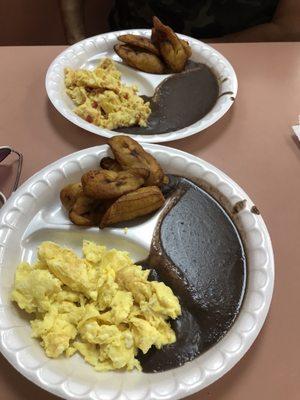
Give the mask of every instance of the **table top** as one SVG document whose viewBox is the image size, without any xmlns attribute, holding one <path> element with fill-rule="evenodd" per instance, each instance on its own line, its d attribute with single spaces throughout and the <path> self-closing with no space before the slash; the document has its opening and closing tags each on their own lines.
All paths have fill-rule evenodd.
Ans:
<svg viewBox="0 0 300 400">
<path fill-rule="evenodd" d="M 296 399 L 300 390 L 299 371 L 299 338 L 300 270 L 299 266 L 300 252 L 299 232 L 300 220 L 299 204 L 300 194 L 300 149 L 292 139 L 290 126 L 297 123 L 300 112 L 300 43 L 260 43 L 256 44 L 214 44 L 215 48 L 225 55 L 235 68 L 239 82 L 239 92 L 234 106 L 220 121 L 202 133 L 166 145 L 194 154 L 215 165 L 236 181 L 249 195 L 260 210 L 269 230 L 274 248 L 276 269 L 275 289 L 270 311 L 265 324 L 258 338 L 243 359 L 223 378 L 195 395 L 188 400 L 245 400 L 260 399 L 269 400 Z M 44 83 L 45 73 L 51 61 L 63 50 L 63 46 L 41 47 L 0 47 L 0 146 L 8 144 L 24 154 L 23 181 L 49 163 L 77 150 L 105 143 L 105 139 L 84 131 L 64 119 L 52 106 L 47 99 Z M 24 378 L 0 355 L 0 386 L 1 398 L 8 400 L 27 400 L 35 398 L 42 400 L 54 400 L 58 398 L 35 386 Z M 0 168 L 0 188 L 7 183 L 8 175 Z"/>
</svg>

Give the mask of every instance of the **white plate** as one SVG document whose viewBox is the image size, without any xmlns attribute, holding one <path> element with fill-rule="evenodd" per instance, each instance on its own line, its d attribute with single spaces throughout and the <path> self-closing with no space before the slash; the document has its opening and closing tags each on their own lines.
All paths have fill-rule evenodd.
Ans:
<svg viewBox="0 0 300 400">
<path fill-rule="evenodd" d="M 114 52 L 113 47 L 118 41 L 116 37 L 122 34 L 132 33 L 149 37 L 151 32 L 150 30 L 139 30 L 135 29 L 107 33 L 89 38 L 81 41 L 75 44 L 64 51 L 54 60 L 47 71 L 46 80 L 46 90 L 50 100 L 58 111 L 66 118 L 75 124 L 86 130 L 101 136 L 107 137 L 111 137 L 120 133 L 115 132 L 101 128 L 87 122 L 78 116 L 73 111 L 74 105 L 65 92 L 64 81 L 64 67 L 70 67 L 77 69 L 82 68 L 93 69 L 99 62 L 99 60 L 105 57 L 109 57 L 117 61 L 122 61 Z M 196 39 L 183 35 L 178 36 L 189 41 L 193 53 L 191 58 L 193 61 L 202 62 L 209 66 L 213 70 L 219 81 L 220 93 L 231 92 L 233 94 L 220 97 L 209 113 L 200 120 L 192 125 L 183 129 L 163 134 L 151 135 L 128 135 L 141 142 L 162 142 L 180 139 L 197 133 L 205 129 L 217 121 L 226 113 L 233 103 L 232 98 L 236 97 L 238 85 L 235 72 L 228 60 L 217 51 L 208 45 Z M 122 80 L 129 84 L 137 83 L 141 94 L 148 95 L 152 95 L 156 87 L 162 80 L 166 78 L 166 75 L 158 75 L 141 72 L 121 64 L 118 67 L 122 74 Z M 197 101 L 195 98 L 190 101 Z"/>
<path fill-rule="evenodd" d="M 60 189 L 69 182 L 78 181 L 84 171 L 98 166 L 99 159 L 109 153 L 107 145 L 83 150 L 58 160 L 36 174 L 20 187 L 4 206 L 0 213 L 0 347 L 3 354 L 14 367 L 31 381 L 48 391 L 67 399 L 109 400 L 114 399 L 127 400 L 150 399 L 180 399 L 205 387 L 218 379 L 235 365 L 247 351 L 260 331 L 267 314 L 272 296 L 274 276 L 274 265 L 272 248 L 269 236 L 262 217 L 249 212 L 253 203 L 241 188 L 217 168 L 198 158 L 178 150 L 157 145 L 148 144 L 143 147 L 156 157 L 167 173 L 183 174 L 191 178 L 203 178 L 227 197 L 232 205 L 243 199 L 247 199 L 247 207 L 240 212 L 240 224 L 245 236 L 245 245 L 248 258 L 248 286 L 241 311 L 234 325 L 223 339 L 201 356 L 181 367 L 166 372 L 149 374 L 140 373 L 135 371 L 122 373 L 115 372 L 97 373 L 77 355 L 69 359 L 52 360 L 46 357 L 38 342 L 30 338 L 31 329 L 28 321 L 9 300 L 16 267 L 21 260 L 32 262 L 35 256 L 37 245 L 44 240 L 53 240 L 79 250 L 82 239 L 85 238 L 130 251 L 136 260 L 144 258 L 148 252 L 151 238 L 145 238 L 149 221 L 134 228 L 129 228 L 127 235 L 122 228 L 106 229 L 101 231 L 96 228 L 81 229 L 71 224 L 60 207 L 59 194 Z"/>
</svg>

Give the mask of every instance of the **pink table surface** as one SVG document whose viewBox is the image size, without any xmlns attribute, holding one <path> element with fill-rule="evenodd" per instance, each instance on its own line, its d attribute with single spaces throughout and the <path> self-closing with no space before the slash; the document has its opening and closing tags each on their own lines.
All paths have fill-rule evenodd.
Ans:
<svg viewBox="0 0 300 400">
<path fill-rule="evenodd" d="M 299 237 L 300 219 L 300 150 L 291 137 L 291 126 L 297 122 L 300 111 L 300 43 L 263 43 L 259 44 L 215 44 L 214 46 L 228 58 L 236 70 L 239 82 L 239 89 L 237 99 L 233 107 L 221 120 L 201 134 L 166 144 L 198 156 L 215 165 L 236 181 L 250 196 L 259 208 L 268 227 L 274 247 L 276 267 L 276 278 L 274 295 L 267 320 L 259 336 L 250 350 L 238 364 L 220 380 L 188 399 L 193 400 L 246 400 L 261 399 L 268 400 L 297 399 L 300 391 L 299 366 L 299 352 L 300 256 L 300 241 Z M 50 104 L 47 98 L 44 85 L 45 74 L 49 64 L 65 47 L 59 46 L 47 47 L 0 47 L 0 145 L 9 144 L 24 154 L 23 181 L 52 161 L 78 150 L 105 143 L 104 139 L 82 130 L 64 119 Z M 8 400 L 58 399 L 52 395 L 35 386 L 24 378 L 1 356 L 0 361 L 0 398 Z M 0 187 L 4 186 L 10 178 L 12 171 L 1 167 L 0 172 Z"/>
</svg>

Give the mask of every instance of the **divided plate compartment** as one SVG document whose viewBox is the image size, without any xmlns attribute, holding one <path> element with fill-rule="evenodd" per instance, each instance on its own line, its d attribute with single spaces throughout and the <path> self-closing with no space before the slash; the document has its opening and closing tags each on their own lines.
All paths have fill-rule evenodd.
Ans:
<svg viewBox="0 0 300 400">
<path fill-rule="evenodd" d="M 224 338 L 204 354 L 181 367 L 165 372 L 148 374 L 137 372 L 97 372 L 78 355 L 68 359 L 61 358 L 56 360 L 47 358 L 37 341 L 31 338 L 31 330 L 28 316 L 11 303 L 10 296 L 16 267 L 20 261 L 34 261 L 38 244 L 45 240 L 51 240 L 74 249 L 79 255 L 83 239 L 91 240 L 109 247 L 129 251 L 135 261 L 145 258 L 149 251 L 153 229 L 158 218 L 159 212 L 149 219 L 136 224 L 128 224 L 128 231 L 123 228 L 107 228 L 101 231 L 97 228 L 80 228 L 71 224 L 60 204 L 59 192 L 66 184 L 78 181 L 84 172 L 99 165 L 99 160 L 110 153 L 107 146 L 94 147 L 74 153 L 55 162 L 34 175 L 18 189 L 0 211 L 0 348 L 2 353 L 15 368 L 31 381 L 52 393 L 67 399 L 113 400 L 111 399 L 132 400 L 180 399 L 205 387 L 219 378 L 234 366 L 246 352 L 257 336 L 267 315 L 272 295 L 274 279 L 274 263 L 271 242 L 262 217 L 251 213 L 252 202 L 239 186 L 223 173 L 203 160 L 178 150 L 156 145 L 146 144 L 144 149 L 154 155 L 167 173 L 180 174 L 192 179 L 202 178 L 226 196 L 232 206 L 238 201 L 246 199 L 246 207 L 239 214 L 239 222 L 244 234 L 245 248 L 248 260 L 248 278 L 246 294 L 239 316 L 230 330 Z"/>
<path fill-rule="evenodd" d="M 61 53 L 50 65 L 46 75 L 45 85 L 48 96 L 53 105 L 63 116 L 76 125 L 88 131 L 104 137 L 111 137 L 120 134 L 94 125 L 85 121 L 74 113 L 75 106 L 65 92 L 64 77 L 64 68 L 69 67 L 76 69 L 82 68 L 87 69 L 94 69 L 101 59 L 108 57 L 116 61 L 118 68 L 122 74 L 122 81 L 127 84 L 137 84 L 141 95 L 151 96 L 160 82 L 165 79 L 168 75 L 151 74 L 136 70 L 125 65 L 114 51 L 113 47 L 118 41 L 117 36 L 124 34 L 135 34 L 150 37 L 152 31 L 148 30 L 133 29 L 106 33 L 85 39 L 71 46 Z M 196 39 L 183 35 L 178 35 L 189 42 L 192 49 L 191 60 L 203 63 L 211 68 L 219 81 L 220 94 L 229 92 L 229 94 L 220 97 L 208 114 L 194 124 L 179 130 L 167 133 L 154 135 L 127 135 L 141 142 L 155 143 L 180 139 L 197 133 L 207 128 L 221 118 L 229 109 L 236 98 L 238 86 L 236 74 L 228 60 L 216 50 L 210 46 Z"/>
</svg>

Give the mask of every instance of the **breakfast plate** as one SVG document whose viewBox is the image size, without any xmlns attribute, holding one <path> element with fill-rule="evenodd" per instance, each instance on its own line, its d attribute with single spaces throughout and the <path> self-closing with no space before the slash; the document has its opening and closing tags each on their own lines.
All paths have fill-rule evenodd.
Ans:
<svg viewBox="0 0 300 400">
<path fill-rule="evenodd" d="M 10 293 L 12 288 L 16 266 L 21 261 L 32 262 L 38 245 L 45 240 L 51 240 L 78 250 L 84 238 L 112 247 L 129 251 L 135 261 L 144 259 L 148 253 L 156 214 L 145 222 L 130 225 L 129 229 L 115 227 L 102 230 L 95 228 L 80 228 L 71 224 L 62 209 L 59 198 L 59 191 L 68 183 L 78 181 L 83 172 L 99 166 L 99 159 L 110 154 L 107 145 L 86 149 L 69 155 L 51 164 L 27 180 L 11 197 L 0 212 L 0 342 L 1 352 L 14 367 L 29 380 L 50 392 L 67 399 L 89 399 L 93 400 L 124 399 L 180 399 L 202 389 L 217 380 L 232 368 L 245 354 L 259 333 L 267 314 L 272 296 L 274 280 L 274 264 L 272 246 L 267 229 L 261 216 L 246 193 L 233 181 L 221 171 L 199 158 L 175 149 L 153 144 L 145 144 L 144 148 L 158 160 L 166 173 L 181 175 L 191 179 L 201 179 L 224 196 L 232 207 L 238 204 L 244 204 L 238 211 L 238 228 L 243 234 L 243 241 L 247 257 L 247 287 L 241 309 L 235 322 L 226 335 L 210 349 L 192 361 L 174 369 L 158 373 L 124 372 L 96 372 L 77 355 L 69 359 L 48 359 L 37 342 L 30 337 L 31 331 L 28 318 L 10 301 Z"/>
<path fill-rule="evenodd" d="M 48 96 L 53 105 L 63 116 L 76 125 L 88 131 L 101 136 L 110 137 L 122 133 L 122 127 L 117 132 L 99 127 L 88 122 L 74 113 L 75 106 L 65 92 L 64 75 L 64 68 L 69 67 L 76 69 L 82 68 L 90 70 L 96 67 L 100 60 L 107 57 L 117 62 L 117 66 L 122 75 L 122 81 L 126 84 L 137 84 L 140 95 L 152 96 L 156 88 L 168 75 L 147 73 L 139 71 L 120 63 L 121 59 L 114 51 L 114 46 L 118 41 L 118 36 L 128 34 L 140 35 L 150 37 L 151 30 L 129 30 L 105 33 L 81 41 L 71 46 L 61 53 L 51 64 L 47 72 L 45 84 Z M 219 96 L 214 105 L 206 115 L 194 123 L 181 129 L 159 134 L 128 134 L 134 139 L 141 142 L 164 142 L 184 138 L 204 130 L 220 119 L 229 109 L 236 98 L 238 85 L 236 75 L 233 68 L 227 59 L 212 47 L 196 39 L 179 34 L 180 38 L 188 41 L 192 50 L 191 60 L 198 63 L 203 63 L 209 67 L 218 80 Z M 197 101 L 191 97 L 190 102 Z"/>
</svg>

